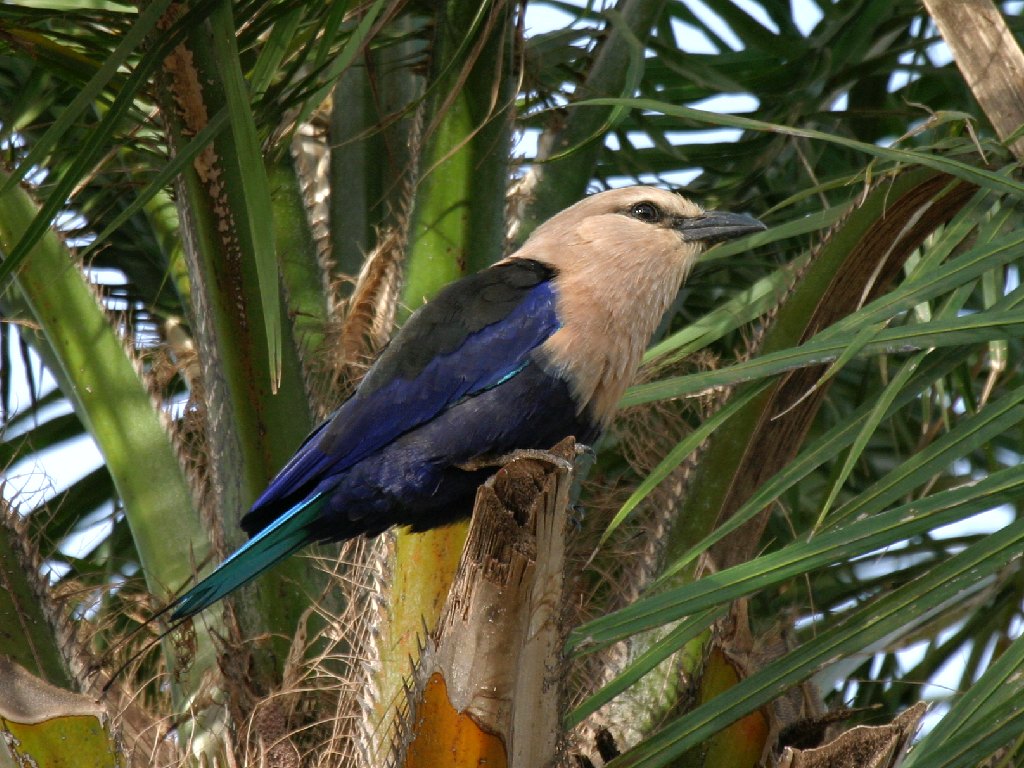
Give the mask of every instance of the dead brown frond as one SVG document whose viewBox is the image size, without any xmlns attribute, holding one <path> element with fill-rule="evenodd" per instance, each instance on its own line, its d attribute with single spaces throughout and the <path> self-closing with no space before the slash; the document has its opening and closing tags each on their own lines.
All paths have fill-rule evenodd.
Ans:
<svg viewBox="0 0 1024 768">
<path fill-rule="evenodd" d="M 397 307 L 406 240 L 405 232 L 392 228 L 380 234 L 377 247 L 368 255 L 358 279 L 341 325 L 337 347 L 346 368 L 359 379 L 390 336 Z"/>
</svg>

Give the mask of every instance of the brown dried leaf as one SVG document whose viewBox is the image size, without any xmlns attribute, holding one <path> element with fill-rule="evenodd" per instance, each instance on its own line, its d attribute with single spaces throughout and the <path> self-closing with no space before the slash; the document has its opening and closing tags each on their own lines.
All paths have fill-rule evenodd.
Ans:
<svg viewBox="0 0 1024 768">
<path fill-rule="evenodd" d="M 879 726 L 857 726 L 843 733 L 831 742 L 820 747 L 804 750 L 786 747 L 776 765 L 777 768 L 897 768 L 902 761 L 928 707 L 925 703 L 919 702 L 901 714 L 890 724 Z"/>
</svg>

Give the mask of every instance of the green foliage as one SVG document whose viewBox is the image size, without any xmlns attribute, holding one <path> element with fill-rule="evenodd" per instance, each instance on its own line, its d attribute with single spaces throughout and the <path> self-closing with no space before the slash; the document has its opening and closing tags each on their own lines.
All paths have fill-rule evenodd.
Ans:
<svg viewBox="0 0 1024 768">
<path fill-rule="evenodd" d="M 141 5 L 28 0 L 0 5 L 0 133 L 6 157 L 0 196 L 0 462 L 11 467 L 88 433 L 102 449 L 105 463 L 30 510 L 19 527 L 62 572 L 60 613 L 93 632 L 98 655 L 240 540 L 236 519 L 295 447 L 312 418 L 339 402 L 382 333 L 446 281 L 503 255 L 509 175 L 527 197 L 518 236 L 587 189 L 640 181 L 680 185 L 705 207 L 754 212 L 770 230 L 711 250 L 684 287 L 591 471 L 579 535 L 581 617 L 568 638 L 575 683 L 567 726 L 608 730 L 625 752 L 612 766 L 694 764 L 714 734 L 811 678 L 830 707 L 851 707 L 850 722 L 882 723 L 921 698 L 941 703 L 907 765 L 975 766 L 992 756 L 1019 761 L 1023 535 L 1020 522 L 1024 267 L 1019 175 L 954 65 L 937 56 L 937 34 L 917 1 L 865 0 L 813 4 L 813 21 L 781 2 L 623 2 L 614 10 L 551 1 L 526 4 L 570 13 L 572 24 L 519 39 L 512 3 L 228 3 L 221 0 Z M 304 713 L 322 706 L 326 689 L 360 689 L 372 610 L 346 624 L 312 605 L 365 605 L 352 595 L 320 601 L 323 579 L 299 559 L 246 595 L 141 661 L 139 676 L 189 668 L 163 686 L 140 685 L 151 711 L 180 718 L 180 743 L 217 756 L 222 723 L 246 737 L 249 722 L 212 704 L 219 696 L 250 711 L 258 731 L 275 692 L 306 696 L 281 733 L 315 754 L 323 731 Z M 697 683 L 741 607 L 751 638 L 789 637 L 782 648 L 747 647 L 738 684 L 704 702 Z M 42 362 L 59 386 L 15 401 L 16 358 Z M 97 543 L 68 555 L 65 545 L 92 528 L 100 509 L 110 524 Z M 301 133 L 323 153 L 320 178 L 308 173 L 293 138 Z M 512 157 L 512 133 L 540 139 L 539 156 Z M 378 673 L 396 690 L 408 667 L 402 652 Z M 346 645 L 311 674 L 308 662 L 340 633 Z M 370 557 L 343 565 L 341 581 L 363 583 Z M 375 581 L 373 601 L 410 607 Z M 3 540 L 0 561 L 12 562 L 20 543 Z M 65 658 L 81 688 L 98 684 Z M 43 668 L 67 647 L 55 637 Z M 153 601 L 138 598 L 140 567 Z M 194 92 L 180 75 L 196 65 Z M 338 723 L 356 720 L 339 704 Z"/>
</svg>

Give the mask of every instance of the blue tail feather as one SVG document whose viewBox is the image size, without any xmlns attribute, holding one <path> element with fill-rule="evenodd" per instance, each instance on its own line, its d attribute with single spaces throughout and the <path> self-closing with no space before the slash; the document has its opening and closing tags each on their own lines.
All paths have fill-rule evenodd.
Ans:
<svg viewBox="0 0 1024 768">
<path fill-rule="evenodd" d="M 215 571 L 179 598 L 170 606 L 173 610 L 170 619 L 175 621 L 195 615 L 252 579 L 310 542 L 309 525 L 318 518 L 325 500 L 319 492 L 298 504 L 260 532 L 221 563 Z"/>
</svg>

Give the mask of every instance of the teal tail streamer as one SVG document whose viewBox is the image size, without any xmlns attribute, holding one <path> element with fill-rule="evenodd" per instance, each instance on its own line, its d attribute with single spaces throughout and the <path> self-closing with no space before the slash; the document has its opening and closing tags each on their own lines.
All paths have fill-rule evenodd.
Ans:
<svg viewBox="0 0 1024 768">
<path fill-rule="evenodd" d="M 309 525 L 319 516 L 325 500 L 320 493 L 300 503 L 256 535 L 220 564 L 215 571 L 171 604 L 171 621 L 177 621 L 197 614 L 310 542 Z"/>
</svg>

